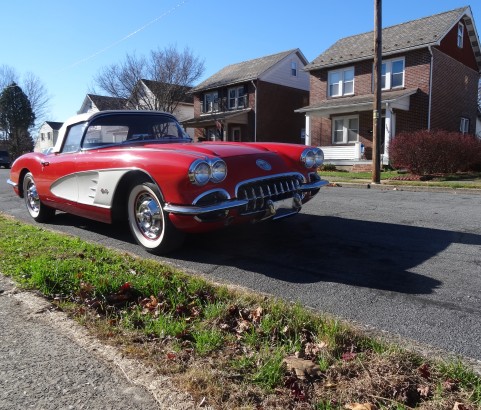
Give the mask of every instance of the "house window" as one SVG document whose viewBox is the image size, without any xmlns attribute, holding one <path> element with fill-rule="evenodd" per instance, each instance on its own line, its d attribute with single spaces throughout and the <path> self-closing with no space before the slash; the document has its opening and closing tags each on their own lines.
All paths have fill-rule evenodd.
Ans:
<svg viewBox="0 0 481 410">
<path fill-rule="evenodd" d="M 246 106 L 245 97 L 245 92 L 244 87 L 235 87 L 237 88 L 233 88 L 229 89 L 228 93 L 229 97 L 229 109 L 236 109 L 243 108 Z"/>
<path fill-rule="evenodd" d="M 381 89 L 386 90 L 404 86 L 404 59 L 397 59 L 383 62 L 381 68 Z"/>
<path fill-rule="evenodd" d="M 204 94 L 204 108 L 203 112 L 206 113 L 210 112 L 217 111 L 218 95 L 217 91 L 213 92 Z"/>
<path fill-rule="evenodd" d="M 457 39 L 457 44 L 458 48 L 463 48 L 464 27 L 464 26 L 461 22 L 459 24 L 458 22 Z"/>
<path fill-rule="evenodd" d="M 460 132 L 464 134 L 469 133 L 469 122 L 470 122 L 468 118 L 462 117 L 461 116 L 460 127 Z"/>
<path fill-rule="evenodd" d="M 333 144 L 340 144 L 353 143 L 358 141 L 359 137 L 359 120 L 358 116 L 347 116 L 345 117 L 337 117 L 332 120 L 332 140 Z"/>
<path fill-rule="evenodd" d="M 354 93 L 354 67 L 329 72 L 328 77 L 328 92 L 330 97 L 349 95 Z"/>
<path fill-rule="evenodd" d="M 297 76 L 297 63 L 296 61 L 292 61 L 291 64 L 291 75 L 295 77 Z"/>
</svg>

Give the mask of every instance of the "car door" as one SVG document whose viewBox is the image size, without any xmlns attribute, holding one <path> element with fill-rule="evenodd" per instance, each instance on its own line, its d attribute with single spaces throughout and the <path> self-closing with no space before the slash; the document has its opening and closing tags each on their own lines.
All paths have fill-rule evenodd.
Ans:
<svg viewBox="0 0 481 410">
<path fill-rule="evenodd" d="M 77 159 L 80 149 L 80 144 L 85 128 L 85 123 L 71 125 L 66 131 L 66 135 L 62 146 L 59 152 L 54 152 L 44 157 L 41 162 L 42 167 L 40 175 L 36 177 L 37 188 L 39 189 L 39 193 L 43 194 L 44 200 L 47 204 L 51 201 L 55 203 L 56 208 L 63 209 L 68 211 L 68 207 L 76 203 L 78 199 L 78 185 L 76 179 L 76 165 Z"/>
</svg>

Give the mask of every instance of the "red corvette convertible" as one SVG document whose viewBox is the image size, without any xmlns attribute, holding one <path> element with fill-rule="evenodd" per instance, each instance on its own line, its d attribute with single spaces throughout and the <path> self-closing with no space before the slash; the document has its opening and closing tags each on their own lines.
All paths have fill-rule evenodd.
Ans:
<svg viewBox="0 0 481 410">
<path fill-rule="evenodd" d="M 298 213 L 304 203 L 311 199 L 327 181 L 321 180 L 316 171 L 323 161 L 322 149 L 302 145 L 273 143 L 208 142 L 193 143 L 173 116 L 166 113 L 147 111 L 102 111 L 96 113 L 82 114 L 72 118 L 62 125 L 55 147 L 46 153 L 29 153 L 18 158 L 12 165 L 9 182 L 19 196 L 24 198 L 27 210 L 37 222 L 46 222 L 59 210 L 106 223 L 127 219 L 134 239 L 149 252 L 161 254 L 179 248 L 185 234 L 217 229 L 230 225 L 285 217 Z"/>
</svg>

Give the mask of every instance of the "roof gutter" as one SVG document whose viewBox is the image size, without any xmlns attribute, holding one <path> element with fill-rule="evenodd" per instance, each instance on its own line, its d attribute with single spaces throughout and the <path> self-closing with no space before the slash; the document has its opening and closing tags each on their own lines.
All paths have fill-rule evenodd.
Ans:
<svg viewBox="0 0 481 410">
<path fill-rule="evenodd" d="M 427 129 L 430 130 L 431 128 L 431 119 L 432 99 L 432 92 L 433 86 L 432 88 L 433 72 L 433 58 L 434 58 L 431 45 L 430 47 L 429 45 L 428 49 L 431 56 L 430 68 L 429 87 L 428 108 L 428 120 Z"/>
<path fill-rule="evenodd" d="M 255 109 L 254 116 L 254 142 L 257 142 L 257 87 L 253 80 L 251 80 L 252 85 L 254 86 L 255 92 L 255 104 L 254 111 Z"/>
</svg>

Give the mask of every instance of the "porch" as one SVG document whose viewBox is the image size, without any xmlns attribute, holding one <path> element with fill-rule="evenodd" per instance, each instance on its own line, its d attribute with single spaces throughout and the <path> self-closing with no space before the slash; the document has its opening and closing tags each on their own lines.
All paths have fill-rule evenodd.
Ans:
<svg viewBox="0 0 481 410">
<path fill-rule="evenodd" d="M 344 165 L 349 166 L 369 159 L 372 146 L 372 126 L 370 131 L 364 126 L 362 132 L 360 124 L 361 120 L 365 122 L 368 117 L 372 118 L 373 94 L 365 94 L 346 97 L 332 98 L 295 111 L 306 115 L 306 145 L 311 145 L 316 138 L 312 138 L 311 131 L 311 119 L 322 118 L 331 120 L 330 135 L 323 135 L 321 147 L 324 152 L 325 162 L 340 166 Z M 396 133 L 396 111 L 410 111 L 410 98 L 419 91 L 415 89 L 404 89 L 392 91 L 386 91 L 382 93 L 382 120 L 381 164 L 385 165 L 389 164 L 389 145 Z M 367 144 L 367 155 L 365 155 L 363 143 Z M 328 139 L 332 141 L 332 145 L 325 145 Z"/>
</svg>

